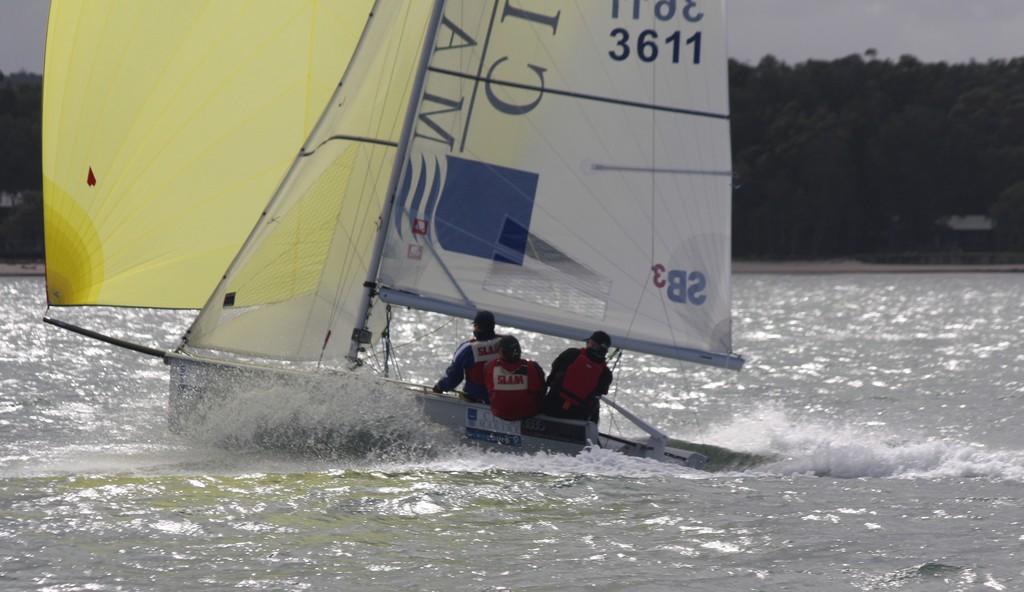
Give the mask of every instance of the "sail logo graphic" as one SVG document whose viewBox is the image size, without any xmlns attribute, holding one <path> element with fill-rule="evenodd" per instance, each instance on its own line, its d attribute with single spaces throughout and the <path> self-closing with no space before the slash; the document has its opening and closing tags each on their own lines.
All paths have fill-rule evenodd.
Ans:
<svg viewBox="0 0 1024 592">
<path fill-rule="evenodd" d="M 406 230 L 411 223 L 411 240 L 435 245 L 446 251 L 521 266 L 525 257 L 539 177 L 534 173 L 468 159 L 448 154 L 442 162 L 438 161 L 432 168 L 423 160 L 417 172 L 412 165 L 401 189 L 393 223 L 400 238 L 405 239 Z"/>
</svg>

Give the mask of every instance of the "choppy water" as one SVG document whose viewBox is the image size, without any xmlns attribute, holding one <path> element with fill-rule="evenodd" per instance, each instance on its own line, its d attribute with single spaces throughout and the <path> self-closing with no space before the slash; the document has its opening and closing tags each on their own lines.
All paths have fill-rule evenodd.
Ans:
<svg viewBox="0 0 1024 592">
<path fill-rule="evenodd" d="M 40 278 L 0 278 L 0 590 L 759 590 L 1024 590 L 1024 440 L 1019 425 L 1024 389 L 1020 335 L 1024 322 L 1024 274 L 918 274 L 910 275 L 738 276 L 735 285 L 735 345 L 748 361 L 742 373 L 691 367 L 644 356 L 626 356 L 618 370 L 616 398 L 678 436 L 777 459 L 738 472 L 698 472 L 596 451 L 578 457 L 497 455 L 430 442 L 431 431 L 409 414 L 397 428 L 414 446 L 375 445 L 361 454 L 348 451 L 292 453 L 262 449 L 245 438 L 254 415 L 223 419 L 216 434 L 186 440 L 166 432 L 167 369 L 158 361 L 42 325 L 43 286 Z M 440 324 L 438 316 L 413 315 L 396 337 L 405 379 L 433 381 L 467 326 L 455 323 L 414 342 Z M 120 336 L 162 347 L 172 347 L 188 316 L 173 311 L 59 311 L 90 326 L 113 327 Z M 293 395 L 252 407 L 256 417 L 360 423 L 367 410 Z M 523 335 L 524 348 L 546 364 L 566 342 Z"/>
</svg>

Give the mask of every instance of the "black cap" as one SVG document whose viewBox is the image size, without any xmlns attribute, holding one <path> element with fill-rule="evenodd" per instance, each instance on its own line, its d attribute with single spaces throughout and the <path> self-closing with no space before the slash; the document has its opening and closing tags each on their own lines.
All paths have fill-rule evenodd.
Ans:
<svg viewBox="0 0 1024 592">
<path fill-rule="evenodd" d="M 490 332 L 494 330 L 495 324 L 495 320 L 494 315 L 489 311 L 483 310 L 478 312 L 474 318 L 473 323 L 479 326 L 479 328 L 485 332 Z"/>
<path fill-rule="evenodd" d="M 606 332 L 598 330 L 594 332 L 588 339 L 588 341 L 593 341 L 597 347 L 596 347 L 599 351 L 606 352 L 612 343 L 610 337 Z"/>
<path fill-rule="evenodd" d="M 506 361 L 513 362 L 518 361 L 521 357 L 521 350 L 519 342 L 514 336 L 506 335 L 501 338 L 499 343 L 502 359 Z"/>
</svg>

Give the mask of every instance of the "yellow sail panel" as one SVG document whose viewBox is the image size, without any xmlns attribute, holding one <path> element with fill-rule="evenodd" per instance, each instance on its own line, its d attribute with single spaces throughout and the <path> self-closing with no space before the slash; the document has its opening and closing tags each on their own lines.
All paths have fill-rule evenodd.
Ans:
<svg viewBox="0 0 1024 592">
<path fill-rule="evenodd" d="M 363 324 L 356 319 L 378 229 L 379 220 L 393 168 L 432 4 L 418 1 L 398 2 L 380 2 L 341 86 L 275 196 L 262 219 L 185 337 L 189 346 L 215 352 L 229 352 L 267 358 L 337 362 L 347 355 L 352 329 Z"/>
<path fill-rule="evenodd" d="M 251 256 L 251 263 L 243 267 L 233 280 L 230 289 L 238 296 L 233 305 L 241 307 L 284 301 L 311 293 L 317 289 L 343 201 L 338 195 L 345 195 L 356 154 L 356 145 L 347 148 L 324 172 L 293 208 L 281 214 L 274 223 L 275 231 L 263 242 L 258 244 Z"/>
<path fill-rule="evenodd" d="M 51 1 L 44 84 L 43 156 L 48 298 L 53 305 L 97 304 L 198 309 L 205 303 L 325 107 L 348 64 L 370 12 L 371 0 L 249 0 L 150 2 L 127 0 Z"/>
<path fill-rule="evenodd" d="M 353 326 L 352 302 L 358 302 L 369 261 L 386 179 L 366 174 L 371 171 L 388 172 L 396 151 L 387 145 L 332 140 L 301 166 L 303 174 L 285 187 L 285 199 L 271 206 L 269 215 L 225 282 L 191 328 L 186 341 L 195 347 L 274 358 L 297 360 L 319 359 L 326 340 L 338 358 Z M 328 340 L 329 334 L 341 336 L 336 340 Z"/>
</svg>

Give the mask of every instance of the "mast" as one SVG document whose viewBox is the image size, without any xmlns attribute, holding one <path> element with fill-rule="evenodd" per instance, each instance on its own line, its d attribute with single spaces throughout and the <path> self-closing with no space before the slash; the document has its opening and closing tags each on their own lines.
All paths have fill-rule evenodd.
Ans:
<svg viewBox="0 0 1024 592">
<path fill-rule="evenodd" d="M 385 202 L 378 223 L 378 231 L 357 315 L 359 326 L 353 328 L 348 358 L 353 361 L 357 360 L 360 344 L 364 342 L 363 337 L 367 331 L 366 327 L 371 301 L 376 289 L 377 277 L 385 241 L 387 222 L 391 217 L 396 192 L 406 159 L 425 83 L 427 69 L 431 60 L 437 32 L 444 12 L 445 0 L 435 0 L 432 12 L 424 39 L 420 63 L 417 69 L 401 135 L 388 185 Z"/>
</svg>

